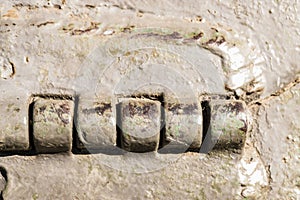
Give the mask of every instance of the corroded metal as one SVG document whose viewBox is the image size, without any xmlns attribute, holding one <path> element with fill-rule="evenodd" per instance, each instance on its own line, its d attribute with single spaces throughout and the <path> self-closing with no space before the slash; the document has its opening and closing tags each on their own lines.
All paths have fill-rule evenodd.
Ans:
<svg viewBox="0 0 300 200">
<path fill-rule="evenodd" d="M 76 129 L 78 134 L 77 148 L 83 149 L 94 150 L 98 150 L 111 149 L 115 147 L 116 143 L 116 130 L 115 117 L 116 119 L 114 108 L 115 107 L 112 103 L 110 99 L 105 99 L 103 100 L 98 100 L 98 102 L 94 102 L 90 103 L 79 100 L 78 107 L 78 114 L 75 120 Z"/>
<path fill-rule="evenodd" d="M 165 106 L 165 122 L 166 126 L 165 135 L 165 145 L 167 145 L 164 150 L 172 149 L 172 150 L 176 149 L 183 152 L 189 148 L 194 149 L 199 149 L 202 141 L 202 113 L 201 104 L 192 102 L 190 103 L 185 102 L 179 103 L 174 103 L 169 99 L 168 99 Z"/>
<path fill-rule="evenodd" d="M 30 145 L 29 144 L 28 121 L 28 108 L 27 103 L 20 99 L 11 98 L 11 100 L 6 102 L 0 101 L 0 109 L 2 116 L 0 119 L 0 151 L 13 151 L 28 150 Z"/>
<path fill-rule="evenodd" d="M 248 129 L 248 117 L 247 112 L 246 105 L 243 101 L 229 100 L 212 100 L 207 103 L 206 110 L 206 117 L 210 117 L 209 121 L 207 121 L 207 132 L 204 133 L 205 135 L 204 143 L 202 145 L 207 147 L 216 149 L 233 148 L 240 149 L 244 144 L 246 138 L 246 134 Z"/>
<path fill-rule="evenodd" d="M 58 96 L 37 96 L 25 111 L 21 105 L 9 104 L 6 110 L 13 116 L 17 118 L 17 113 L 26 114 L 26 110 L 29 111 L 28 115 L 31 121 L 30 128 L 26 130 L 27 124 L 26 116 L 25 119 L 25 127 L 18 124 L 14 124 L 15 128 L 8 128 L 2 131 L 0 149 L 3 151 L 24 150 L 23 151 L 29 150 L 29 135 L 32 134 L 33 141 L 32 146 L 37 153 L 48 153 L 70 151 L 72 147 L 72 134 L 75 133 L 76 148 L 83 149 L 93 152 L 93 150 L 110 150 L 117 149 L 117 145 L 126 151 L 137 152 L 144 152 L 157 151 L 160 146 L 160 153 L 167 153 L 174 150 L 180 154 L 188 149 L 195 150 L 200 149 L 200 152 L 207 152 L 213 149 L 221 149 L 232 148 L 239 149 L 243 147 L 245 140 L 249 121 L 245 102 L 241 101 L 212 98 L 206 98 L 203 103 L 185 101 L 177 102 L 169 98 L 161 100 L 144 98 L 121 98 L 120 103 L 114 105 L 112 100 L 104 99 L 92 104 L 82 101 L 76 101 L 78 105 L 74 107 L 74 102 L 72 98 L 56 95 Z M 13 137 L 12 131 L 15 131 L 15 137 Z M 75 127 L 73 127 L 73 119 L 75 123 Z M 10 123 L 5 126 L 11 126 Z"/>
<path fill-rule="evenodd" d="M 33 104 L 33 126 L 32 130 L 35 149 L 38 153 L 50 153 L 59 152 L 70 151 L 72 146 L 73 115 L 74 109 L 74 103 L 72 100 L 62 99 L 54 99 L 36 98 Z"/>
<path fill-rule="evenodd" d="M 161 104 L 159 101 L 155 101 L 147 99 L 139 99 L 129 98 L 131 99 L 123 100 L 119 105 L 119 114 L 120 118 L 118 123 L 120 127 L 121 137 L 121 147 L 127 151 L 136 152 L 144 152 L 157 151 L 159 144 L 160 133 L 161 127 Z"/>
<path fill-rule="evenodd" d="M 176 101 L 169 96 L 159 99 L 140 97 L 119 98 L 120 102 L 116 104 L 112 98 L 100 99 L 96 102 L 83 100 L 77 101 L 68 96 L 60 95 L 39 95 L 33 97 L 32 103 L 26 106 L 17 102 L 7 105 L 7 109 L 2 111 L 8 113 L 13 117 L 19 120 L 17 113 L 24 116 L 23 123 L 11 124 L 6 124 L 7 128 L 1 131 L 0 142 L 0 148 L 1 152 L 10 151 L 28 151 L 31 147 L 38 153 L 51 153 L 71 151 L 74 133 L 75 148 L 84 149 L 92 153 L 96 150 L 117 150 L 118 146 L 127 151 L 136 152 L 148 152 L 160 149 L 158 153 L 167 153 L 175 150 L 178 154 L 188 150 L 200 150 L 200 152 L 208 152 L 213 149 L 241 149 L 244 145 L 249 123 L 247 108 L 245 102 L 237 100 L 228 100 L 222 96 L 218 99 L 216 95 L 211 98 L 205 97 L 198 99 L 198 102 L 190 101 Z M 30 135 L 32 135 L 32 140 L 30 143 Z M 28 125 L 28 116 L 30 121 Z"/>
</svg>

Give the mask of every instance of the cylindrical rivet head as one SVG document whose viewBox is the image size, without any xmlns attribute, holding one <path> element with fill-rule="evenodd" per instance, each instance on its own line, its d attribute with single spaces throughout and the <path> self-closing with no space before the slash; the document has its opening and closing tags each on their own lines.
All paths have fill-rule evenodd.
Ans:
<svg viewBox="0 0 300 200">
<path fill-rule="evenodd" d="M 236 149 L 240 149 L 244 144 L 248 127 L 248 117 L 247 112 L 246 105 L 243 101 L 233 100 L 212 100 L 208 101 L 204 109 L 206 109 L 206 117 L 211 117 L 206 123 L 208 122 L 207 127 L 207 131 L 204 133 L 205 137 L 201 149 L 211 150 L 212 148 L 217 149 L 232 148 Z"/>
<path fill-rule="evenodd" d="M 85 99 L 83 100 L 79 99 L 78 108 L 78 112 L 77 117 L 75 120 L 76 129 L 78 134 L 77 148 L 81 149 L 85 148 L 89 150 L 107 150 L 115 148 L 116 142 L 116 136 L 115 113 L 112 104 L 111 100 L 107 99 L 103 100 L 104 101 L 99 100 L 98 102 L 91 102 Z"/>
<path fill-rule="evenodd" d="M 69 151 L 71 150 L 72 142 L 72 136 L 74 104 L 72 100 L 56 99 L 51 99 L 37 98 L 34 103 L 33 108 L 33 136 L 35 148 L 38 153 L 51 153 Z"/>
<path fill-rule="evenodd" d="M 199 149 L 202 141 L 202 111 L 200 103 L 191 102 L 187 102 L 175 103 L 168 99 L 167 99 L 165 107 L 165 120 L 166 128 L 165 139 L 164 141 L 166 146 L 162 149 L 168 152 L 168 150 L 172 151 L 183 152 L 188 149 Z"/>
<path fill-rule="evenodd" d="M 161 102 L 148 99 L 137 99 L 131 98 L 122 101 L 118 106 L 119 124 L 121 131 L 121 148 L 128 151 L 133 152 L 145 152 L 156 151 L 158 148 L 160 135 L 161 125 Z"/>
</svg>

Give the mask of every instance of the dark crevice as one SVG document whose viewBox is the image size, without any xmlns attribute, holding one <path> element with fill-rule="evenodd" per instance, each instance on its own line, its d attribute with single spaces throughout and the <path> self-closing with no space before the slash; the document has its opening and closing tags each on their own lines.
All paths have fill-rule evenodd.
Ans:
<svg viewBox="0 0 300 200">
<path fill-rule="evenodd" d="M 34 143 L 33 122 L 34 108 L 34 104 L 35 102 L 34 101 L 29 104 L 28 113 L 29 125 L 28 129 L 29 133 L 29 140 L 30 148 L 29 152 L 32 154 L 36 154 L 36 151 Z"/>
<path fill-rule="evenodd" d="M 211 112 L 211 108 L 210 110 L 209 102 L 207 101 L 205 101 L 201 103 L 202 108 L 203 124 L 203 132 L 202 143 L 203 143 L 205 138 L 207 135 L 210 124 Z"/>
<path fill-rule="evenodd" d="M 3 177 L 5 181 L 5 185 L 2 191 L 0 191 L 0 200 L 3 200 L 3 192 L 6 188 L 8 180 L 7 173 L 6 169 L 5 168 L 0 166 L 0 176 L 2 176 Z"/>
<path fill-rule="evenodd" d="M 54 22 L 52 21 L 46 21 L 48 22 L 44 22 L 37 25 L 38 28 L 42 27 L 40 26 L 45 26 L 49 24 L 54 24 Z"/>
<path fill-rule="evenodd" d="M 60 94 L 36 94 L 32 95 L 33 97 L 34 98 L 38 97 L 41 98 L 48 99 L 63 100 L 74 100 L 74 97 L 72 95 Z"/>
<path fill-rule="evenodd" d="M 14 63 L 10 62 L 9 62 L 11 65 L 12 70 L 12 74 L 10 75 L 11 79 L 15 74 L 16 72 Z"/>
<path fill-rule="evenodd" d="M 266 97 L 261 99 L 259 98 L 260 96 L 251 100 L 252 101 L 247 101 L 247 102 L 249 106 L 256 105 L 260 106 L 261 105 L 268 101 L 281 95 L 285 92 L 290 90 L 294 87 L 298 85 L 300 82 L 300 77 L 296 77 L 293 81 L 287 84 L 283 87 Z"/>
<path fill-rule="evenodd" d="M 202 141 L 199 153 L 207 153 L 212 150 L 213 147 L 211 133 L 210 127 L 211 128 L 210 124 L 211 116 L 211 109 L 209 105 L 209 101 L 203 101 L 201 104 L 202 108 L 203 124 L 203 132 Z"/>
<path fill-rule="evenodd" d="M 121 114 L 121 106 L 122 105 L 118 104 L 116 106 L 116 131 L 117 135 L 116 140 L 117 147 L 122 148 L 121 139 L 122 141 L 121 137 L 122 139 L 121 120 L 120 118 Z"/>
<path fill-rule="evenodd" d="M 78 148 L 79 142 L 78 134 L 77 129 L 77 125 L 76 127 L 77 121 L 76 121 L 78 118 L 77 119 L 78 115 L 78 106 L 79 98 L 80 97 L 76 96 L 74 98 L 74 113 L 73 122 L 72 139 L 72 153 L 77 154 L 82 153 L 82 149 Z"/>
<path fill-rule="evenodd" d="M 86 4 L 85 7 L 91 9 L 96 8 L 96 6 L 94 5 Z"/>
</svg>

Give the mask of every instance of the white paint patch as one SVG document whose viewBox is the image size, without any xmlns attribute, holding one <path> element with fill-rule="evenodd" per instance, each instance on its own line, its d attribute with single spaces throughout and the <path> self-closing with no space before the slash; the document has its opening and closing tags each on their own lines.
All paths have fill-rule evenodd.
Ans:
<svg viewBox="0 0 300 200">
<path fill-rule="evenodd" d="M 103 35 L 111 35 L 115 32 L 112 30 L 107 30 L 103 32 Z"/>
<path fill-rule="evenodd" d="M 268 185 L 268 180 L 267 173 L 263 164 L 258 154 L 255 149 L 247 147 L 249 148 L 245 150 L 245 154 L 241 160 L 238 166 L 238 173 L 240 181 L 241 184 L 246 186 L 242 192 L 242 195 L 246 197 L 256 195 L 254 194 L 259 193 L 260 188 Z"/>
</svg>

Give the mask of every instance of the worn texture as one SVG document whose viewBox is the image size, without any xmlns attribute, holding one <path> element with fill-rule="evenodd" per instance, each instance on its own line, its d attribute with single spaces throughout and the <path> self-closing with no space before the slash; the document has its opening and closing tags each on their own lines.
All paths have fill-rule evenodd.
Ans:
<svg viewBox="0 0 300 200">
<path fill-rule="evenodd" d="M 169 100 L 166 104 L 165 122 L 166 126 L 165 143 L 164 145 L 168 145 L 168 149 L 186 149 L 190 148 L 199 149 L 201 145 L 202 141 L 202 128 L 203 128 L 202 124 L 203 119 L 202 112 L 202 107 L 197 103 L 192 102 L 178 103 L 173 103 Z"/>
<path fill-rule="evenodd" d="M 74 103 L 72 100 L 56 99 L 52 99 L 36 98 L 32 104 L 32 110 L 30 110 L 32 117 L 32 128 L 32 132 L 34 143 L 34 147 L 38 153 L 57 152 L 63 152 L 70 151 L 72 146 L 72 136 L 73 128 L 72 122 L 74 110 Z"/>
<path fill-rule="evenodd" d="M 257 128 L 253 136 L 255 139 L 254 143 L 269 173 L 271 191 L 270 195 L 278 199 L 283 196 L 287 196 L 291 199 L 299 199 L 300 169 L 300 119 L 299 105 L 300 101 L 300 84 L 291 88 L 279 95 L 262 101 L 262 105 L 258 109 L 256 118 Z"/>
<path fill-rule="evenodd" d="M 209 104 L 211 118 L 210 121 L 209 133 L 211 137 L 211 142 L 216 144 L 213 147 L 221 149 L 226 148 L 234 147 L 235 148 L 242 148 L 245 140 L 247 131 L 249 126 L 247 116 L 247 111 L 246 107 L 243 102 L 239 101 L 210 101 Z"/>
<path fill-rule="evenodd" d="M 120 146 L 124 149 L 128 151 L 137 152 L 146 152 L 157 151 L 159 145 L 161 125 L 161 104 L 159 101 L 155 101 L 147 99 L 128 99 L 123 101 L 119 104 L 120 114 L 120 121 L 118 124 L 121 134 L 121 142 Z"/>
<path fill-rule="evenodd" d="M 0 174 L 0 188 L 3 199 L 279 199 L 300 200 L 300 149 L 300 118 L 299 114 L 300 100 L 299 94 L 300 72 L 299 58 L 300 50 L 300 4 L 297 0 L 245 1 L 234 0 L 194 1 L 168 0 L 164 1 L 100 0 L 71 1 L 67 0 L 11 0 L 0 2 L 0 147 L 1 151 L 0 164 L 7 172 L 7 182 Z M 79 105 L 82 118 L 75 126 L 78 130 L 99 130 L 97 123 L 92 127 L 83 124 L 93 114 L 108 125 L 103 130 L 105 141 L 102 146 L 114 146 L 115 136 L 108 133 L 115 130 L 112 118 L 116 101 L 110 97 L 126 97 L 147 91 L 165 93 L 170 96 L 189 97 L 193 101 L 203 95 L 224 95 L 229 98 L 245 101 L 249 109 L 250 125 L 242 151 L 220 149 L 207 154 L 192 152 L 168 155 L 152 154 L 133 159 L 129 153 L 122 156 L 103 153 L 89 155 L 71 154 L 29 155 L 19 152 L 6 154 L 2 150 L 28 150 L 30 137 L 27 129 L 29 123 L 28 108 L 33 94 L 79 95 L 88 105 Z M 102 95 L 107 95 L 110 107 L 99 114 L 85 113 L 84 109 L 97 108 Z M 78 139 L 94 148 L 102 140 L 92 135 L 83 135 Z M 148 81 L 161 84 L 144 85 Z M 163 90 L 161 86 L 168 86 L 168 90 Z"/>
<path fill-rule="evenodd" d="M 82 149 L 87 149 L 85 148 L 96 150 L 111 149 L 116 143 L 116 127 L 114 122 L 115 116 L 114 107 L 113 107 L 110 99 L 99 100 L 95 101 L 88 100 L 84 98 L 80 98 L 77 102 L 78 104 L 77 113 L 75 122 L 76 132 L 78 133 L 78 137 L 75 144 L 77 148 Z"/>
</svg>

